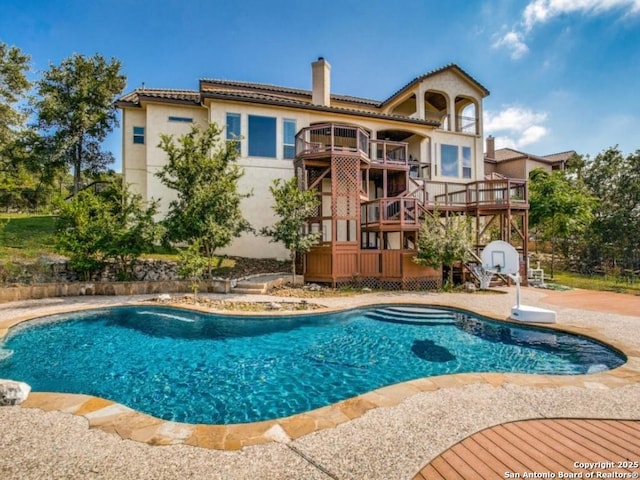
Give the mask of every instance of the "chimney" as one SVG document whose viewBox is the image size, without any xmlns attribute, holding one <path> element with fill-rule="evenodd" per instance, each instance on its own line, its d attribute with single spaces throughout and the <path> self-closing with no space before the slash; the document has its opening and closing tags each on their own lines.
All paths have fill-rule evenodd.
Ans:
<svg viewBox="0 0 640 480">
<path fill-rule="evenodd" d="M 495 139 L 493 136 L 489 135 L 486 140 L 486 151 L 485 155 L 486 157 L 491 159 L 495 159 Z"/>
<path fill-rule="evenodd" d="M 312 103 L 316 105 L 326 106 L 330 106 L 330 74 L 331 66 L 323 57 L 319 57 L 317 61 L 312 63 Z"/>
</svg>

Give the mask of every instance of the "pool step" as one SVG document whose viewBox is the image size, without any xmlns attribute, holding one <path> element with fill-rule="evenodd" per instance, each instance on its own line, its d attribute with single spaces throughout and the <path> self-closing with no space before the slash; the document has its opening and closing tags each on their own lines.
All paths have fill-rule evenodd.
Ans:
<svg viewBox="0 0 640 480">
<path fill-rule="evenodd" d="M 388 307 L 366 312 L 365 316 L 373 320 L 397 323 L 421 325 L 451 325 L 456 323 L 456 316 L 453 312 L 445 310 L 413 307 Z"/>
<path fill-rule="evenodd" d="M 436 317 L 448 317 L 455 318 L 455 312 L 448 310 L 428 307 L 396 306 L 389 306 L 376 310 L 378 311 L 382 311 L 390 314 L 397 315 L 409 318 Z"/>
<path fill-rule="evenodd" d="M 263 294 L 267 293 L 267 289 L 268 287 L 266 283 L 241 282 L 237 282 L 239 283 L 231 290 L 231 293 L 240 294 Z"/>
</svg>

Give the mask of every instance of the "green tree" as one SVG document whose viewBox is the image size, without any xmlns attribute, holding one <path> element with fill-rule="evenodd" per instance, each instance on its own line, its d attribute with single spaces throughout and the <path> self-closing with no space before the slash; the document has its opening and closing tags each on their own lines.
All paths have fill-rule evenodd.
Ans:
<svg viewBox="0 0 640 480">
<path fill-rule="evenodd" d="M 589 228 L 584 257 L 588 260 L 589 267 L 600 266 L 610 267 L 616 270 L 625 269 L 636 270 L 640 269 L 640 150 L 626 156 L 616 147 L 611 147 L 596 156 L 585 168 L 584 182 L 598 199 L 594 220 Z"/>
<path fill-rule="evenodd" d="M 542 169 L 535 169 L 529 175 L 529 201 L 530 207 L 529 224 L 532 230 L 542 238 L 551 242 L 552 250 L 551 277 L 554 273 L 557 247 L 560 242 L 563 246 L 564 254 L 568 255 L 571 248 L 571 243 L 581 236 L 591 221 L 594 204 L 594 199 L 584 187 L 581 182 L 572 182 L 563 171 L 548 172 Z"/>
<path fill-rule="evenodd" d="M 20 147 L 20 141 L 28 130 L 25 125 L 27 116 L 23 105 L 26 99 L 31 85 L 26 76 L 30 68 L 30 57 L 14 46 L 9 46 L 4 43 L 0 42 L 0 201 L 5 209 L 22 209 L 29 203 L 26 192 L 33 194 L 36 181 L 32 176 L 21 160 L 23 151 Z"/>
<path fill-rule="evenodd" d="M 31 86 L 26 75 L 30 68 L 30 57 L 22 52 L 19 48 L 0 42 L 0 158 L 6 161 L 3 157 L 3 152 L 14 140 L 16 133 L 23 129 L 26 115 L 19 105 L 21 101 L 25 100 L 27 93 Z"/>
<path fill-rule="evenodd" d="M 107 261 L 113 261 L 116 265 L 118 277 L 122 279 L 132 278 L 134 263 L 144 251 L 151 249 L 158 236 L 158 228 L 152 218 L 157 212 L 157 203 L 144 204 L 140 195 L 132 194 L 126 186 L 115 183 L 99 194 L 86 189 L 67 202 L 61 202 L 56 227 L 55 247 L 58 252 L 68 256 L 71 267 L 87 280 L 92 274 L 102 269 Z"/>
<path fill-rule="evenodd" d="M 273 208 L 276 215 L 281 218 L 271 227 L 264 227 L 260 232 L 266 236 L 270 236 L 272 242 L 282 242 L 289 251 L 292 264 L 293 283 L 296 284 L 296 264 L 297 254 L 308 252 L 312 246 L 316 244 L 320 237 L 320 232 L 310 232 L 308 228 L 307 219 L 315 214 L 320 202 L 316 192 L 312 190 L 301 191 L 298 187 L 297 179 L 293 177 L 287 181 L 275 180 L 269 188 L 275 203 Z"/>
<path fill-rule="evenodd" d="M 582 181 L 584 170 L 588 162 L 589 157 L 574 153 L 566 162 L 565 169 L 570 175 L 574 175 L 578 181 Z"/>
<path fill-rule="evenodd" d="M 51 65 L 37 83 L 38 98 L 33 102 L 37 115 L 39 128 L 50 138 L 48 145 L 51 151 L 51 161 L 72 166 L 74 176 L 74 194 L 80 189 L 83 169 L 94 171 L 101 168 L 113 160 L 111 155 L 101 151 L 100 144 L 117 124 L 115 100 L 125 87 L 126 79 L 121 73 L 121 62 L 113 58 L 108 61 L 98 54 L 88 58 L 77 53 L 62 61 L 59 66 Z"/>
<path fill-rule="evenodd" d="M 154 217 L 158 212 L 158 202 L 153 200 L 146 205 L 140 194 L 132 193 L 129 187 L 116 179 L 103 191 L 99 195 L 105 198 L 107 211 L 111 226 L 105 234 L 104 250 L 107 258 L 116 262 L 119 279 L 131 279 L 134 275 L 134 267 L 136 262 L 143 253 L 150 250 L 160 237 L 161 230 L 159 225 L 155 223 Z"/>
<path fill-rule="evenodd" d="M 238 193 L 238 182 L 245 172 L 236 163 L 239 151 L 232 145 L 228 147 L 221 135 L 221 131 L 215 123 L 203 129 L 194 124 L 190 132 L 176 139 L 170 135 L 162 135 L 159 147 L 167 153 L 167 162 L 157 174 L 162 183 L 176 192 L 177 198 L 170 202 L 168 215 L 164 221 L 168 242 L 192 244 L 197 241 L 208 261 L 208 275 L 212 276 L 213 260 L 215 251 L 228 245 L 243 233 L 251 231 L 250 225 L 242 215 L 241 200 L 252 195 Z"/>
<path fill-rule="evenodd" d="M 417 242 L 417 251 L 412 260 L 417 264 L 440 268 L 442 264 L 448 267 L 448 285 L 453 285 L 453 264 L 459 261 L 466 261 L 472 244 L 471 219 L 466 215 L 453 215 L 440 217 L 438 212 L 434 211 L 433 215 L 426 215 L 421 226 Z"/>
<path fill-rule="evenodd" d="M 203 276 L 209 265 L 209 260 L 201 254 L 201 247 L 200 240 L 195 240 L 188 248 L 184 249 L 179 252 L 179 275 L 192 281 L 191 287 L 194 294 L 194 304 L 197 304 L 197 298 L 199 282 L 202 280 Z"/>
<path fill-rule="evenodd" d="M 56 225 L 55 247 L 56 251 L 68 257 L 70 267 L 86 280 L 90 279 L 93 273 L 102 269 L 106 260 L 106 254 L 104 247 L 106 233 L 111 226 L 106 203 L 104 198 L 88 190 L 79 193 L 71 202 L 61 202 Z"/>
</svg>

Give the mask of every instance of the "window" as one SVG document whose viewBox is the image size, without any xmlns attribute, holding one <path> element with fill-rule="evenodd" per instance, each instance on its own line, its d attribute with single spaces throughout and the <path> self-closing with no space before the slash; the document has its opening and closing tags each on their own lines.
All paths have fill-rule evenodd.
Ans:
<svg viewBox="0 0 640 480">
<path fill-rule="evenodd" d="M 145 129 L 144 127 L 140 127 L 134 126 L 133 129 L 133 143 L 136 144 L 144 144 L 145 142 Z"/>
<path fill-rule="evenodd" d="M 169 116 L 167 121 L 174 122 L 191 123 L 193 122 L 193 118 L 188 117 L 174 116 Z"/>
<path fill-rule="evenodd" d="M 471 147 L 462 147 L 462 174 L 463 178 L 467 178 L 468 179 L 472 178 L 472 174 L 471 151 Z"/>
<path fill-rule="evenodd" d="M 249 156 L 276 158 L 276 118 L 253 115 L 249 115 L 248 120 L 248 144 Z"/>
<path fill-rule="evenodd" d="M 458 177 L 458 147 L 453 145 L 447 145 L 443 144 L 441 147 L 441 175 L 451 177 Z"/>
<path fill-rule="evenodd" d="M 296 124 L 296 120 L 287 119 L 283 119 L 283 159 L 295 159 L 295 144 Z"/>
<path fill-rule="evenodd" d="M 240 114 L 232 113 L 227 113 L 226 118 L 226 140 L 239 140 L 241 136 L 241 118 Z"/>
</svg>

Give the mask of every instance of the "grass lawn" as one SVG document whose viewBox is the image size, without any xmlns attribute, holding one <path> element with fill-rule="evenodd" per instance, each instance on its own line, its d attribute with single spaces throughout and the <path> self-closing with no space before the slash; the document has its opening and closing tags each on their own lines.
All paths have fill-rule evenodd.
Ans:
<svg viewBox="0 0 640 480">
<path fill-rule="evenodd" d="M 0 214 L 0 224 L 4 224 L 4 228 L 0 228 L 0 262 L 12 259 L 36 260 L 40 255 L 53 253 L 55 222 L 55 216 L 20 214 Z"/>
<path fill-rule="evenodd" d="M 566 272 L 556 272 L 554 278 L 555 283 L 568 286 L 574 288 L 578 288 L 591 290 L 608 291 L 638 295 L 640 295 L 640 278 L 632 282 L 622 278 L 612 277 L 592 276 Z"/>
<path fill-rule="evenodd" d="M 7 263 L 19 261 L 35 262 L 43 255 L 54 255 L 55 216 L 24 214 L 0 214 L 0 263 Z M 224 257 L 214 257 L 213 262 L 214 276 L 226 277 L 235 274 L 246 274 L 261 273 L 273 271 L 288 271 L 289 267 L 287 263 L 282 263 L 267 259 L 262 260 Z M 178 261 L 178 250 L 158 245 L 150 251 L 142 255 L 141 259 L 149 259 L 169 261 Z"/>
</svg>

